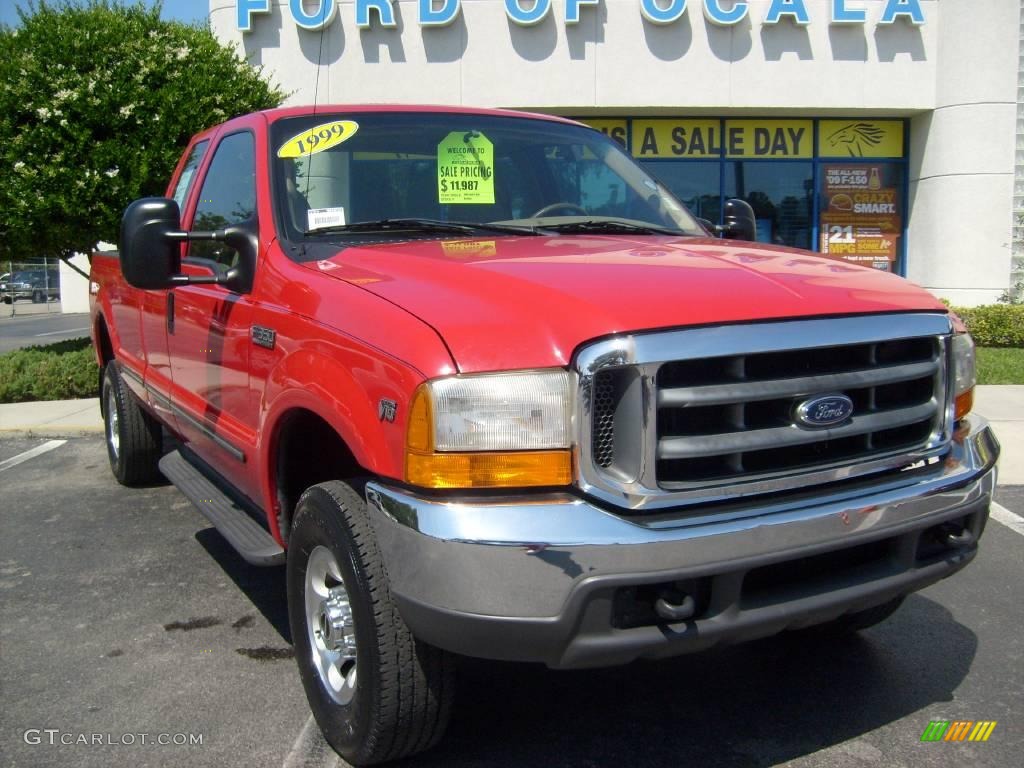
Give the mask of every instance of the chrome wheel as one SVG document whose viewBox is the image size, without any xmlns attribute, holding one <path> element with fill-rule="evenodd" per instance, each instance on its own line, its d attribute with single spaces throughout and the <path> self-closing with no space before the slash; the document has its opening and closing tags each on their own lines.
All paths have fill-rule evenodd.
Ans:
<svg viewBox="0 0 1024 768">
<path fill-rule="evenodd" d="M 116 394 L 113 387 L 108 387 L 106 408 L 107 420 L 107 441 L 115 460 L 119 457 L 120 440 L 119 429 L 119 421 L 116 398 Z"/>
<path fill-rule="evenodd" d="M 312 653 L 312 662 L 326 691 L 336 703 L 344 705 L 350 702 L 355 692 L 357 667 L 356 662 L 357 648 L 353 613 L 337 562 L 332 551 L 324 546 L 317 546 L 310 554 L 306 569 L 305 588 L 305 603 L 306 625 Z"/>
</svg>

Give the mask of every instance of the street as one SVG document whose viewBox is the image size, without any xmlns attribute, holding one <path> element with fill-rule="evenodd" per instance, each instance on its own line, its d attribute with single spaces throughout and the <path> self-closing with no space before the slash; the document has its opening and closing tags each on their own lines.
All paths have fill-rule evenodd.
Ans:
<svg viewBox="0 0 1024 768">
<path fill-rule="evenodd" d="M 48 443 L 44 437 L 0 438 L 0 676 L 3 688 L 0 751 L 5 766 L 323 766 L 340 764 L 313 729 L 291 652 L 281 569 L 258 569 L 245 564 L 196 510 L 170 485 L 134 490 L 119 487 L 109 472 L 103 439 L 98 435 Z M 856 637 L 827 641 L 813 633 L 792 634 L 662 662 L 583 672 L 552 672 L 540 667 L 464 660 L 460 665 L 459 694 L 449 734 L 435 750 L 402 763 L 409 766 L 854 766 L 1015 766 L 1024 747 L 1023 603 L 1018 592 L 1024 561 L 1024 536 L 992 519 L 975 562 L 960 574 L 911 597 L 893 619 Z M 930 720 L 998 721 L 986 743 L 920 742 Z M 1011 511 L 1024 512 L 1024 493 L 1018 488 L 1000 489 L 1000 498 Z M 34 448 L 44 451 L 13 465 L 3 463 Z M 198 743 L 153 743 L 167 736 L 202 740 Z"/>
<path fill-rule="evenodd" d="M 48 344 L 89 335 L 89 315 L 85 312 L 65 315 L 60 313 L 60 303 L 42 304 L 23 304 L 19 302 L 17 306 L 17 314 L 12 317 L 10 313 L 10 306 L 6 304 L 0 305 L 0 354 L 16 349 L 37 345 Z M 22 312 L 30 307 L 31 311 Z"/>
</svg>

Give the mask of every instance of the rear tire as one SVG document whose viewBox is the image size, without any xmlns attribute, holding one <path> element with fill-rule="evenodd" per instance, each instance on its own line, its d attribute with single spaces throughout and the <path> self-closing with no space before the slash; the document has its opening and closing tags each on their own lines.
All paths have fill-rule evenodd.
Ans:
<svg viewBox="0 0 1024 768">
<path fill-rule="evenodd" d="M 454 690 L 453 657 L 414 638 L 395 608 L 387 576 L 362 496 L 348 483 L 333 481 L 313 486 L 304 493 L 297 504 L 288 550 L 287 585 L 289 618 L 296 657 L 310 708 L 327 741 L 349 763 L 360 766 L 392 760 L 431 748 L 441 739 L 449 720 Z"/>
<path fill-rule="evenodd" d="M 118 372 L 112 360 L 105 367 L 101 396 L 108 456 L 112 472 L 120 484 L 127 486 L 146 485 L 165 481 L 157 466 L 162 453 L 162 427 L 158 421 L 142 409 Z"/>
</svg>

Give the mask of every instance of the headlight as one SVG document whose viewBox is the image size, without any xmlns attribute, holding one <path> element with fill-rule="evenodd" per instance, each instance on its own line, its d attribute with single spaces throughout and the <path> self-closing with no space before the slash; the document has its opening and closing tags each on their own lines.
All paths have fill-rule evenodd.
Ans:
<svg viewBox="0 0 1024 768">
<path fill-rule="evenodd" d="M 952 343 L 952 355 L 955 407 L 955 419 L 959 420 L 971 410 L 973 403 L 973 394 L 976 381 L 975 346 L 971 336 L 967 333 L 958 333 L 953 336 Z"/>
<path fill-rule="evenodd" d="M 559 486 L 571 483 L 572 377 L 566 370 L 558 370 L 447 377 L 424 383 L 414 395 L 407 432 L 406 480 L 412 484 L 432 488 Z"/>
</svg>

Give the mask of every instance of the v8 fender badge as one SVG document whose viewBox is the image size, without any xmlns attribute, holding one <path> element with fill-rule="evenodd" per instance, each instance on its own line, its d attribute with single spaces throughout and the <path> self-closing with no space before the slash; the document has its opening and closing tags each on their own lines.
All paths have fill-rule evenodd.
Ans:
<svg viewBox="0 0 1024 768">
<path fill-rule="evenodd" d="M 379 418 L 382 422 L 386 421 L 392 424 L 395 420 L 397 411 L 397 405 L 395 401 L 388 399 L 382 399 L 379 401 L 378 412 Z"/>
<path fill-rule="evenodd" d="M 833 426 L 848 420 L 853 413 L 854 407 L 852 400 L 844 394 L 829 394 L 815 397 L 798 403 L 794 410 L 794 419 L 799 426 L 814 428 Z"/>
</svg>

